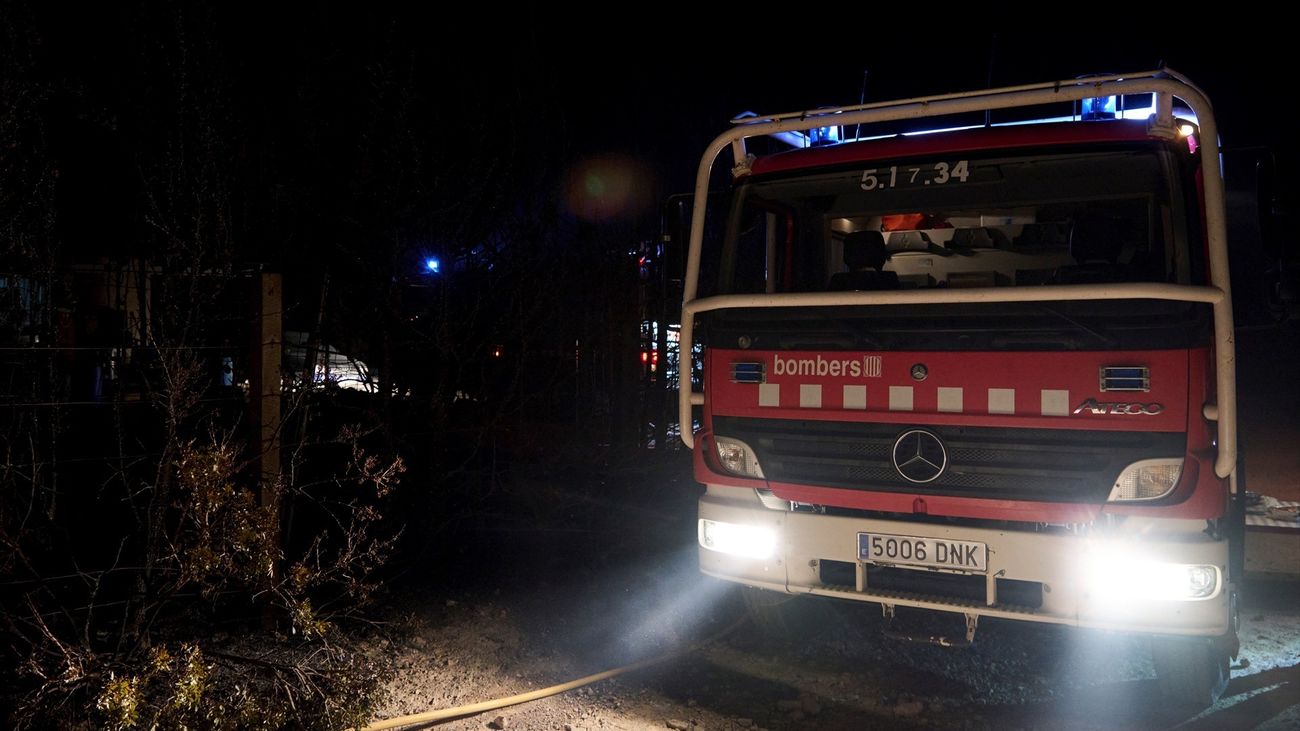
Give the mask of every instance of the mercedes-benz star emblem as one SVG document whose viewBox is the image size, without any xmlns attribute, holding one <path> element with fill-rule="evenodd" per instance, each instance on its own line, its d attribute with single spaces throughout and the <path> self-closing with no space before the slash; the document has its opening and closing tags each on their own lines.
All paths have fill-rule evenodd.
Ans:
<svg viewBox="0 0 1300 731">
<path fill-rule="evenodd" d="M 917 381 L 922 381 L 926 379 L 928 375 L 928 370 L 926 366 L 920 362 L 911 366 L 910 373 L 912 378 Z"/>
<path fill-rule="evenodd" d="M 895 441 L 892 452 L 893 464 L 900 475 L 906 480 L 916 483 L 928 483 L 939 477 L 947 466 L 947 453 L 942 441 L 931 432 L 920 429 L 914 429 L 903 432 Z"/>
</svg>

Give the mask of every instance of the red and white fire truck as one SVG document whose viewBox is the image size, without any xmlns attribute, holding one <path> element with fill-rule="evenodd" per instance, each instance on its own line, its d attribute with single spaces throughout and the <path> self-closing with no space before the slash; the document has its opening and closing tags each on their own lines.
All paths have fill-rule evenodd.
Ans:
<svg viewBox="0 0 1300 731">
<path fill-rule="evenodd" d="M 702 389 L 680 388 L 680 429 L 705 492 L 699 503 L 699 561 L 704 573 L 760 590 L 879 603 L 890 619 L 899 607 L 949 612 L 969 643 L 982 616 L 1148 634 L 1160 685 L 1174 698 L 1205 706 L 1222 693 L 1236 649 L 1236 596 L 1242 535 L 1237 465 L 1233 330 L 1218 135 L 1208 98 L 1186 78 L 1166 69 L 773 115 L 744 116 L 710 144 L 698 169 L 685 274 L 681 342 L 683 384 L 703 357 Z M 717 241 L 706 241 L 710 181 L 716 158 L 730 148 L 734 181 Z M 756 138 L 791 140 L 798 148 L 755 156 Z M 1005 124 L 980 123 L 981 112 L 1013 120 Z M 899 124 L 930 127 L 923 133 L 900 133 Z"/>
</svg>

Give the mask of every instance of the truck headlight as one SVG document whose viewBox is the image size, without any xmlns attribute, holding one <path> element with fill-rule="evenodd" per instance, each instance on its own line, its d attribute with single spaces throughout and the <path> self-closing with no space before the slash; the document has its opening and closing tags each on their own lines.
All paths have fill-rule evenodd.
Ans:
<svg viewBox="0 0 1300 731">
<path fill-rule="evenodd" d="M 1200 600 L 1213 598 L 1219 592 L 1222 582 L 1220 569 L 1213 565 L 1170 563 L 1135 557 L 1132 552 L 1138 548 L 1132 545 L 1127 551 L 1117 547 L 1091 551 L 1086 558 L 1085 575 L 1088 593 L 1095 598 L 1121 603 L 1133 600 Z"/>
<path fill-rule="evenodd" d="M 1154 500 L 1165 496 L 1172 492 L 1180 477 L 1183 465 L 1183 458 L 1143 460 L 1132 464 L 1123 470 L 1114 485 L 1108 498 L 1108 502 L 1122 502 Z"/>
<path fill-rule="evenodd" d="M 776 547 L 776 531 L 770 527 L 739 524 L 699 519 L 699 543 L 705 548 L 723 553 L 750 558 L 763 559 L 769 558 L 774 554 Z"/>
<path fill-rule="evenodd" d="M 753 478 L 764 479 L 764 474 L 755 453 L 745 442 L 728 437 L 714 436 L 713 439 L 720 464 L 728 471 L 736 475 Z"/>
</svg>

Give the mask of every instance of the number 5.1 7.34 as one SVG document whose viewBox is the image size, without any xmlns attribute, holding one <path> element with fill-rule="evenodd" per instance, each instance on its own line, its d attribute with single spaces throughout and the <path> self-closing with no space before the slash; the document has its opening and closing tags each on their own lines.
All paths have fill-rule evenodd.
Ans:
<svg viewBox="0 0 1300 731">
<path fill-rule="evenodd" d="M 862 174 L 860 186 L 863 191 L 886 190 L 902 186 L 929 185 L 944 185 L 953 181 L 966 182 L 969 177 L 969 166 L 967 160 L 960 160 L 953 163 L 942 161 L 932 165 L 910 166 L 891 166 L 887 169 L 876 168 L 865 170 Z"/>
</svg>

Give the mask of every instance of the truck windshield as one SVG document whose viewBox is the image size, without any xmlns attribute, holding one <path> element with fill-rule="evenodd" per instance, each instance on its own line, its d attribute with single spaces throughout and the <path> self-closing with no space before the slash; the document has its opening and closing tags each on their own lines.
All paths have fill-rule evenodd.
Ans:
<svg viewBox="0 0 1300 731">
<path fill-rule="evenodd" d="M 1059 154 L 962 156 L 869 163 L 806 174 L 749 180 L 736 189 L 718 264 L 719 294 L 1030 286 L 1138 282 L 1193 284 L 1204 282 L 1199 214 L 1188 193 L 1194 189 L 1170 152 L 1153 146 Z M 708 316 L 710 338 L 725 344 L 740 335 L 782 347 L 993 350 L 1188 347 L 1208 339 L 1209 307 L 1174 301 L 1080 299 L 1043 303 L 1021 302 L 939 305 L 723 310 Z"/>
<path fill-rule="evenodd" d="M 736 192 L 720 259 L 719 293 L 801 292 L 1126 282 L 1194 283 L 1202 270 L 1190 242 L 1199 226 L 1186 209 L 1172 156 L 1155 148 L 1141 148 L 1051 155 L 983 156 L 952 154 L 934 158 L 862 163 L 833 171 L 747 181 Z"/>
</svg>

